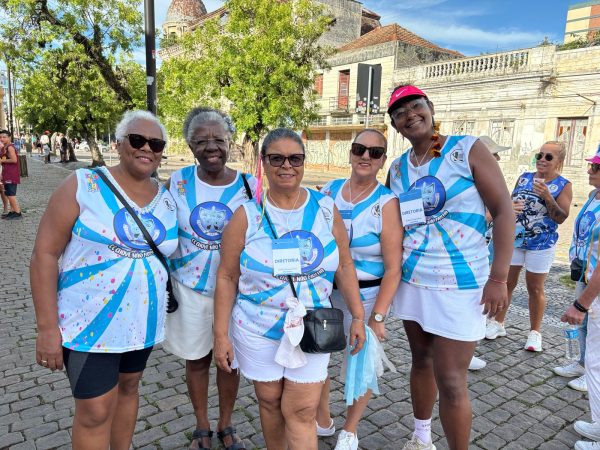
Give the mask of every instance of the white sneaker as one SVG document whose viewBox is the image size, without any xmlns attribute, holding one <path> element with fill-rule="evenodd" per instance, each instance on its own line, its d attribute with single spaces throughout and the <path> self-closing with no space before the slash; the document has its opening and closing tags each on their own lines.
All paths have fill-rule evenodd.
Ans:
<svg viewBox="0 0 600 450">
<path fill-rule="evenodd" d="M 579 364 L 581 363 L 575 361 L 571 363 L 563 366 L 556 367 L 552 369 L 555 374 L 559 376 L 566 377 L 578 377 L 582 376 L 585 372 L 584 367 Z"/>
<path fill-rule="evenodd" d="M 477 357 L 473 356 L 469 365 L 468 369 L 472 371 L 480 370 L 486 367 L 487 363 L 483 360 Z"/>
<path fill-rule="evenodd" d="M 436 450 L 436 446 L 432 443 L 434 442 L 424 443 L 417 437 L 413 435 L 412 439 L 405 444 L 403 448 L 403 450 Z"/>
<path fill-rule="evenodd" d="M 329 427 L 327 428 L 320 427 L 318 423 L 318 421 L 316 425 L 317 429 L 317 436 L 326 437 L 332 436 L 334 435 L 336 430 L 335 427 L 333 419 L 331 419 L 331 423 Z"/>
<path fill-rule="evenodd" d="M 588 391 L 586 379 L 585 374 L 581 376 L 570 381 L 569 381 L 567 385 L 571 388 L 577 390 L 577 391 L 586 392 Z M 599 424 L 599 428 L 600 430 L 600 426 Z"/>
<path fill-rule="evenodd" d="M 501 324 L 494 319 L 490 319 L 486 325 L 486 329 L 485 338 L 490 340 L 494 340 L 498 337 L 502 337 L 507 335 L 506 331 L 503 324 Z"/>
<path fill-rule="evenodd" d="M 584 437 L 591 439 L 595 441 L 600 441 L 600 424 L 595 422 L 576 421 L 574 425 L 574 430 Z"/>
<path fill-rule="evenodd" d="M 523 349 L 530 351 L 535 352 L 542 352 L 542 335 L 538 332 L 532 329 L 529 333 L 527 341 Z"/>
<path fill-rule="evenodd" d="M 338 434 L 338 439 L 334 450 L 357 450 L 359 441 L 356 435 L 352 433 L 342 429 L 339 435 Z"/>
<path fill-rule="evenodd" d="M 575 450 L 600 450 L 600 442 L 581 441 L 577 441 L 574 447 Z"/>
</svg>

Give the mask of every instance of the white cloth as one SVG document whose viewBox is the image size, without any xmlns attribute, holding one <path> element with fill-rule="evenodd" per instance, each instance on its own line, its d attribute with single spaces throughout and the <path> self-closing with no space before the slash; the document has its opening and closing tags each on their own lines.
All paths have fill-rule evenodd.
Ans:
<svg viewBox="0 0 600 450">
<path fill-rule="evenodd" d="M 304 325 L 303 318 L 306 314 L 306 309 L 302 303 L 295 297 L 290 297 L 286 299 L 286 304 L 288 308 L 284 323 L 284 333 L 275 356 L 275 362 L 287 368 L 294 368 L 303 367 L 307 362 L 306 356 L 299 346 L 304 333 Z"/>
<path fill-rule="evenodd" d="M 593 422 L 600 422 L 600 345 L 597 344 L 600 342 L 600 302 L 597 297 L 592 304 L 588 316 L 585 361 L 585 374 L 588 390 L 588 394 L 592 418 Z"/>
<path fill-rule="evenodd" d="M 548 274 L 552 265 L 556 249 L 556 245 L 547 249 L 539 250 L 529 250 L 518 248 L 513 249 L 513 253 L 510 265 L 524 267 L 527 272 L 544 274 Z"/>
</svg>

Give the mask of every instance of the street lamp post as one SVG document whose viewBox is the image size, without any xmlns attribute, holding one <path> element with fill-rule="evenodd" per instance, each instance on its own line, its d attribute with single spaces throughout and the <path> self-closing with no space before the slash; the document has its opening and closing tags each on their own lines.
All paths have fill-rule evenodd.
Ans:
<svg viewBox="0 0 600 450">
<path fill-rule="evenodd" d="M 146 61 L 146 74 L 147 96 L 147 109 L 155 115 L 157 111 L 156 104 L 156 75 L 155 42 L 155 29 L 154 6 L 154 0 L 144 0 L 145 22 L 145 39 Z"/>
</svg>

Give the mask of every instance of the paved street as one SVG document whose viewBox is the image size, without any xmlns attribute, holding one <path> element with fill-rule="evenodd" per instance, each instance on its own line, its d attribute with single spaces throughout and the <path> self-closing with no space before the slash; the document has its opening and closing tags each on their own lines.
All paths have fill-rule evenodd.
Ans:
<svg viewBox="0 0 600 450">
<path fill-rule="evenodd" d="M 553 376 L 551 368 L 562 363 L 563 345 L 558 319 L 564 307 L 572 299 L 572 291 L 558 279 L 568 272 L 566 264 L 558 264 L 553 270 L 547 283 L 548 313 L 543 328 L 545 352 L 538 354 L 522 351 L 528 328 L 526 291 L 520 285 L 507 319 L 508 337 L 481 343 L 476 352 L 489 363 L 482 371 L 470 373 L 469 380 L 473 409 L 472 449 L 571 449 L 577 439 L 572 424 L 578 418 L 589 420 L 589 408 L 586 395 L 566 387 L 567 379 Z M 38 366 L 34 358 L 35 324 L 27 269 L 37 227 L 51 192 L 70 172 L 56 164 L 46 165 L 29 158 L 29 175 L 18 190 L 24 212 L 22 221 L 0 222 L 0 244 L 3 266 L 0 296 L 0 448 L 23 449 L 70 448 L 70 430 L 74 405 L 64 373 L 53 373 Z M 170 449 L 187 447 L 195 423 L 184 380 L 184 363 L 158 347 L 153 353 L 142 381 L 140 411 L 134 441 L 134 448 Z M 407 341 L 400 322 L 393 320 L 389 322 L 390 335 L 386 345 L 389 357 L 399 370 L 397 374 L 386 373 L 380 383 L 381 395 L 372 400 L 359 429 L 360 449 L 400 449 L 411 433 L 412 417 L 408 385 L 410 362 Z M 258 408 L 252 386 L 242 381 L 233 423 L 249 448 L 264 449 L 258 414 Z M 345 409 L 341 384 L 333 380 L 332 410 L 337 428 L 341 426 Z M 434 439 L 439 449 L 447 449 L 436 410 L 433 423 Z M 210 388 L 210 415 L 214 428 L 218 412 L 215 383 Z M 326 179 L 327 175 L 308 171 L 306 177 L 311 184 Z M 340 372 L 340 356 L 335 356 L 329 372 L 334 377 Z M 321 439 L 320 449 L 333 448 L 336 438 Z M 562 242 L 568 241 L 570 232 L 564 233 L 564 225 Z M 560 259 L 564 262 L 564 243 L 563 248 Z"/>
</svg>

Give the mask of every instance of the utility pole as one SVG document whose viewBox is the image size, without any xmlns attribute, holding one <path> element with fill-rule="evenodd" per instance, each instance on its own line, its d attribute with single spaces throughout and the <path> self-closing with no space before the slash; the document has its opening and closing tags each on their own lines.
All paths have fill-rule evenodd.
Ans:
<svg viewBox="0 0 600 450">
<path fill-rule="evenodd" d="M 10 66 L 11 65 L 7 64 L 7 68 L 8 90 L 8 125 L 8 129 L 12 137 L 13 131 L 13 119 L 12 96 L 12 88 L 11 73 Z"/>
<path fill-rule="evenodd" d="M 156 82 L 155 33 L 154 0 L 144 0 L 145 22 L 145 39 L 146 61 L 146 74 L 147 96 L 147 109 L 155 115 L 157 111 L 156 104 Z"/>
</svg>

